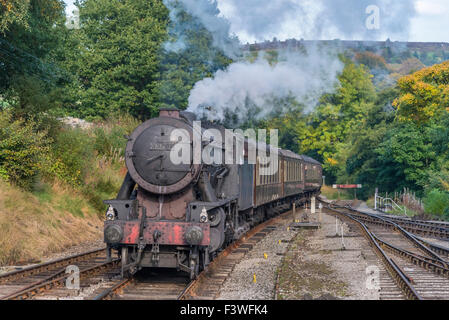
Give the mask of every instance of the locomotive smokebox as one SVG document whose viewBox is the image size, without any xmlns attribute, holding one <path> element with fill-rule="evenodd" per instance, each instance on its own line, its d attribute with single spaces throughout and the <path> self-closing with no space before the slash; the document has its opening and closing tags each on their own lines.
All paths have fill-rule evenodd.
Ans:
<svg viewBox="0 0 449 320">
<path fill-rule="evenodd" d="M 188 148 L 192 148 L 190 141 L 193 141 L 193 129 L 189 121 L 182 117 L 178 109 L 160 109 L 160 117 L 151 119 L 136 128 L 130 137 L 126 148 L 125 159 L 129 173 L 133 180 L 141 187 L 153 194 L 165 195 L 176 193 L 186 188 L 194 181 L 201 171 L 201 166 L 193 163 L 192 155 L 189 163 L 174 164 L 171 159 L 171 152 L 175 145 L 182 143 L 188 143 Z M 189 136 L 189 140 L 185 142 L 173 138 L 172 134 L 174 130 L 181 130 Z"/>
</svg>

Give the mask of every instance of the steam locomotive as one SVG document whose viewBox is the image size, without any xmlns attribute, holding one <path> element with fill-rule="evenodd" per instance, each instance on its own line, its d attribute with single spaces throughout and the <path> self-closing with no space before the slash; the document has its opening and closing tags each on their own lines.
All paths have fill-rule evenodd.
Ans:
<svg viewBox="0 0 449 320">
<path fill-rule="evenodd" d="M 251 161 L 250 156 L 254 141 L 244 137 L 239 160 L 230 164 L 196 163 L 190 155 L 190 163 L 174 164 L 172 158 L 173 146 L 182 139 L 173 141 L 174 130 L 182 129 L 193 139 L 195 135 L 212 128 L 225 135 L 223 127 L 208 123 L 204 127 L 195 127 L 195 114 L 174 109 L 162 109 L 158 118 L 151 119 L 142 124 L 129 136 L 125 153 L 125 160 L 128 171 L 116 199 L 103 201 L 108 205 L 104 227 L 104 238 L 110 258 L 112 250 L 116 250 L 121 258 L 122 277 L 132 274 L 143 268 L 173 268 L 186 273 L 193 279 L 208 265 L 221 250 L 243 235 L 254 226 L 291 208 L 294 202 L 299 206 L 321 191 L 322 179 L 322 167 L 320 163 L 309 157 L 266 145 L 263 153 L 258 152 L 255 161 Z M 212 152 L 225 153 L 225 143 L 216 140 Z M 274 151 L 278 159 L 271 164 L 271 169 L 266 173 Z M 183 147 L 194 148 L 192 143 L 187 142 Z M 202 145 L 209 144 L 213 137 L 208 141 L 201 140 Z M 232 151 L 238 152 L 234 146 Z"/>
</svg>

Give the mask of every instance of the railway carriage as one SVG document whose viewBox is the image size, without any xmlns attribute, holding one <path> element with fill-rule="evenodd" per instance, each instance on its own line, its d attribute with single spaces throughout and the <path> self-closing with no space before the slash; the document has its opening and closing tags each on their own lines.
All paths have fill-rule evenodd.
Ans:
<svg viewBox="0 0 449 320">
<path fill-rule="evenodd" d="M 322 168 L 319 162 L 309 157 L 298 155 L 290 151 L 266 146 L 268 152 L 265 157 L 258 156 L 256 163 L 251 163 L 248 150 L 252 142 L 246 138 L 244 142 L 244 151 L 240 161 L 235 164 L 184 164 L 174 165 L 169 158 L 175 142 L 171 140 L 173 130 L 182 129 L 187 131 L 191 139 L 197 134 L 194 123 L 195 115 L 175 109 L 163 109 L 158 117 L 147 121 L 137 128 L 128 139 L 125 157 L 128 172 L 116 199 L 104 201 L 109 205 L 106 215 L 104 238 L 109 252 L 117 250 L 122 260 L 122 275 L 134 273 L 143 268 L 172 268 L 189 273 L 192 279 L 223 249 L 256 225 L 267 219 L 290 209 L 293 203 L 299 205 L 320 192 Z M 213 147 L 213 152 L 221 152 L 224 160 L 224 146 L 220 144 Z M 270 164 L 269 152 L 277 152 L 277 161 Z M 207 126 L 223 132 L 225 128 L 211 125 Z"/>
</svg>

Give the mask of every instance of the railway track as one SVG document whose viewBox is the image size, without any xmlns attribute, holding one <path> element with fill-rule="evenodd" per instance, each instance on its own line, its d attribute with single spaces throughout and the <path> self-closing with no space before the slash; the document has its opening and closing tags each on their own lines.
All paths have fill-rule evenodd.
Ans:
<svg viewBox="0 0 449 320">
<path fill-rule="evenodd" d="M 108 284 L 107 288 L 89 297 L 94 300 L 126 300 L 130 299 L 135 300 L 167 299 L 190 300 L 214 299 L 218 296 L 220 288 L 229 276 L 237 263 L 242 260 L 246 253 L 250 251 L 252 247 L 267 235 L 278 227 L 284 224 L 287 219 L 291 218 L 291 212 L 287 212 L 277 217 L 271 219 L 259 225 L 252 229 L 244 236 L 230 245 L 213 260 L 206 270 L 201 273 L 196 280 L 189 282 L 187 277 L 174 270 L 160 270 L 157 272 L 145 272 L 136 274 L 133 278 L 113 281 Z"/>
<path fill-rule="evenodd" d="M 214 259 L 205 271 L 203 271 L 195 281 L 190 282 L 188 278 L 175 270 L 159 270 L 143 271 L 128 279 L 120 279 L 120 260 L 116 257 L 108 262 L 105 248 L 91 251 L 10 272 L 0 275 L 0 300 L 51 299 L 89 299 L 98 300 L 117 299 L 144 300 L 159 299 L 214 299 L 219 292 L 219 288 L 230 274 L 233 268 L 254 245 L 290 216 L 291 211 L 271 219 L 253 228 L 243 237 L 229 246 Z M 79 267 L 80 289 L 70 289 L 66 288 L 66 282 L 70 274 L 66 272 L 68 266 L 75 266 Z M 94 288 L 86 295 L 80 297 L 80 292 L 89 288 Z"/>
<path fill-rule="evenodd" d="M 356 224 L 365 236 L 395 282 L 396 287 L 401 289 L 404 298 L 420 300 L 427 299 L 449 299 L 449 271 L 447 257 L 448 250 L 442 247 L 437 250 L 430 244 L 408 231 L 402 226 L 385 218 L 357 211 L 349 207 L 334 207 L 328 202 L 323 201 L 331 212 L 352 224 Z M 381 278 L 381 299 L 398 299 L 402 297 L 397 294 L 397 290 L 390 285 L 382 286 Z M 440 255 L 445 252 L 444 258 Z"/>
<path fill-rule="evenodd" d="M 72 274 L 66 272 L 68 266 L 76 266 L 79 271 L 80 281 L 81 287 L 86 287 L 91 284 L 92 278 L 106 274 L 115 274 L 120 260 L 114 259 L 107 261 L 106 250 L 104 248 L 82 253 L 68 257 L 32 266 L 0 275 L 0 300 L 46 299 L 50 297 L 55 299 L 75 295 L 80 290 L 70 290 L 65 287 L 66 281 Z"/>
<path fill-rule="evenodd" d="M 371 218 L 378 221 L 382 220 L 392 222 L 400 226 L 411 233 L 427 237 L 439 239 L 447 241 L 449 238 L 449 225 L 443 222 L 433 221 L 414 220 L 406 218 L 399 217 L 395 217 L 390 215 L 375 215 L 355 210 L 349 206 L 345 207 L 353 212 L 352 213 L 361 217 L 367 219 Z"/>
</svg>

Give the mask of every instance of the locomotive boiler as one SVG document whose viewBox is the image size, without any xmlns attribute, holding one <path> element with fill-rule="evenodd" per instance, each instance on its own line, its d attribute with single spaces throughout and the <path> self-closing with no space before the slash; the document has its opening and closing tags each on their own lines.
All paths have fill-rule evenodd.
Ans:
<svg viewBox="0 0 449 320">
<path fill-rule="evenodd" d="M 322 166 L 312 158 L 298 155 L 290 151 L 276 148 L 277 157 L 276 168 L 267 174 L 265 168 L 268 162 L 259 155 L 254 163 L 249 159 L 251 140 L 245 138 L 240 161 L 229 163 L 198 163 L 194 161 L 194 152 L 189 152 L 189 162 L 174 163 L 171 156 L 174 146 L 181 142 L 173 139 L 173 131 L 181 129 L 188 134 L 186 147 L 193 149 L 195 134 L 202 136 L 204 130 L 212 128 L 225 136 L 223 127 L 203 122 L 200 128 L 195 127 L 195 114 L 174 109 L 162 109 L 158 118 L 151 119 L 142 124 L 129 136 L 125 153 L 125 160 L 128 171 L 116 199 L 104 201 L 108 206 L 104 228 L 104 237 L 109 253 L 116 249 L 122 261 L 122 275 L 132 274 L 143 268 L 173 268 L 189 274 L 192 279 L 213 260 L 218 253 L 253 227 L 267 219 L 290 209 L 294 202 L 299 205 L 320 192 L 322 180 Z M 225 142 L 212 144 L 213 138 L 208 141 L 201 140 L 201 145 L 214 145 L 212 153 L 225 153 Z"/>
</svg>

